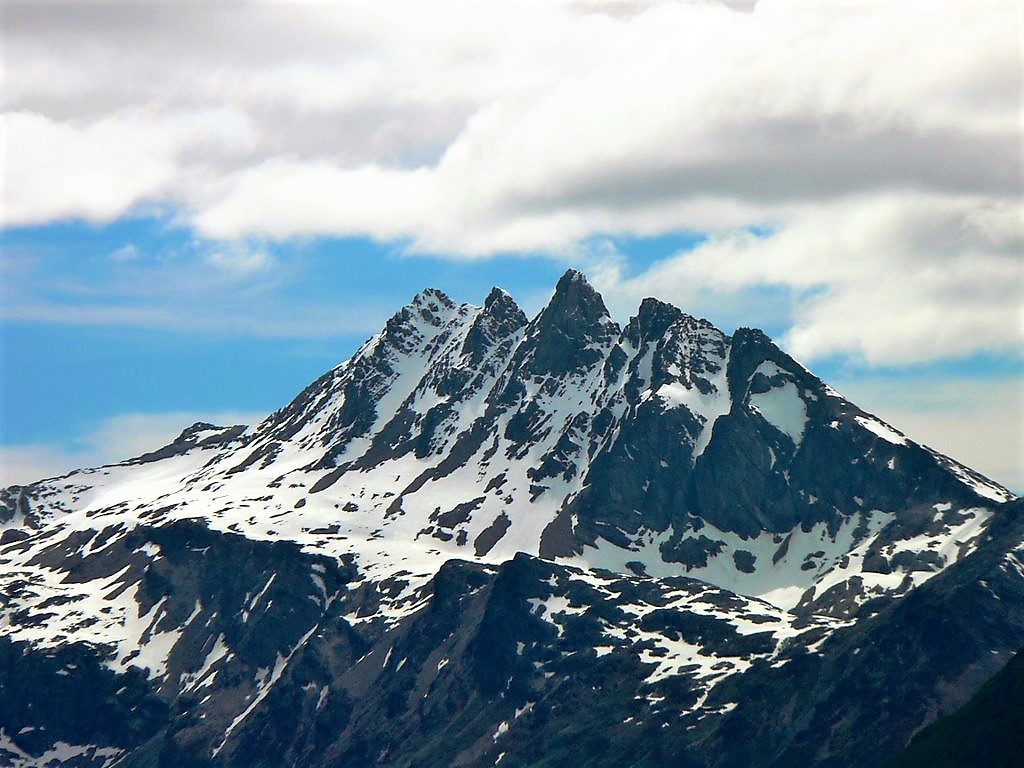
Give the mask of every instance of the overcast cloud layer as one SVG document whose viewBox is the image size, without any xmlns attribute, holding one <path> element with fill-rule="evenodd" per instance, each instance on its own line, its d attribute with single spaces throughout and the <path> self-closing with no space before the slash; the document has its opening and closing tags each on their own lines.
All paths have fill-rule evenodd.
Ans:
<svg viewBox="0 0 1024 768">
<path fill-rule="evenodd" d="M 1022 282 L 1021 13 L 1015 3 L 797 3 L 766 0 L 750 7 L 702 2 L 404 3 L 400 4 L 116 2 L 6 4 L 4 115 L 7 155 L 2 217 L 8 227 L 78 217 L 105 222 L 152 204 L 175 212 L 201 235 L 223 241 L 317 235 L 362 235 L 405 242 L 409 251 L 479 259 L 499 252 L 526 251 L 563 257 L 594 236 L 696 230 L 713 233 L 699 250 L 669 257 L 638 276 L 607 254 L 592 261 L 600 285 L 626 302 L 650 293 L 685 303 L 700 293 L 739 300 L 752 285 L 792 288 L 787 345 L 800 358 L 849 354 L 872 363 L 905 363 L 1014 347 L 1021 340 L 1020 293 Z"/>
</svg>

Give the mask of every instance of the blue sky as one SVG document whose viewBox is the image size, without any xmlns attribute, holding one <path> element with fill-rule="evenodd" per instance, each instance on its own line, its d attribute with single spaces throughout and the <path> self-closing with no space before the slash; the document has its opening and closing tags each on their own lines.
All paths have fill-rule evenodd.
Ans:
<svg viewBox="0 0 1024 768">
<path fill-rule="evenodd" d="M 3 367 L 0 431 L 4 445 L 69 439 L 122 412 L 221 411 L 267 412 L 283 405 L 306 384 L 348 356 L 421 288 L 438 287 L 457 300 L 479 304 L 493 285 L 505 287 L 532 313 L 538 311 L 567 265 L 586 266 L 585 259 L 506 255 L 483 260 L 458 260 L 404 253 L 402 244 L 381 244 L 365 238 L 319 238 L 258 246 L 260 261 L 240 268 L 221 267 L 210 256 L 231 245 L 204 242 L 188 230 L 160 218 L 138 216 L 98 226 L 79 221 L 8 229 L 2 233 L 8 281 L 7 317 L 0 331 Z M 696 233 L 675 233 L 651 238 L 614 238 L 638 269 L 701 240 Z"/>
<path fill-rule="evenodd" d="M 282 406 L 314 378 L 347 357 L 393 313 L 423 287 L 438 287 L 457 300 L 479 303 L 493 284 L 507 288 L 531 315 L 542 307 L 558 277 L 568 266 L 593 267 L 612 249 L 626 279 L 705 242 L 704 236 L 690 231 L 647 238 L 594 236 L 602 247 L 575 249 L 575 254 L 520 254 L 468 260 L 407 253 L 403 243 L 381 244 L 366 238 L 310 238 L 300 241 L 240 246 L 206 241 L 164 217 L 132 217 L 102 225 L 71 221 L 3 231 L 7 278 L 7 317 L 0 329 L 0 444 L 10 449 L 30 447 L 34 462 L 50 448 L 55 472 L 77 460 L 126 458 L 95 445 L 99 435 L 128 450 L 169 439 L 193 416 L 254 418 Z M 956 382 L 958 387 L 1020 381 L 1023 366 L 1019 356 L 977 354 L 908 366 L 868 366 L 842 354 L 815 361 L 814 370 L 855 398 L 862 387 L 872 409 L 897 400 L 895 411 L 910 408 L 926 420 L 957 410 L 948 391 L 931 392 L 939 382 Z M 750 322 L 731 300 L 704 313 L 727 332 Z M 760 298 L 773 308 L 783 290 L 765 286 L 744 292 L 754 306 Z M 226 250 L 237 254 L 258 253 L 260 257 L 225 266 L 213 256 Z M 784 315 L 762 325 L 777 338 L 787 331 Z M 109 427 L 120 419 L 134 437 L 111 435 Z M 627 309 L 616 313 L 621 323 L 629 317 Z M 37 471 L 49 470 L 44 457 Z"/>
<path fill-rule="evenodd" d="M 347 356 L 418 290 L 432 285 L 463 301 L 480 302 L 493 284 L 508 289 L 529 314 L 538 310 L 567 266 L 585 271 L 621 323 L 650 294 L 731 330 L 742 324 L 761 328 L 862 407 L 1017 490 L 1024 490 L 1024 162 L 1019 151 L 1022 101 L 1021 18 L 1012 4 L 933 3 L 925 16 L 913 2 L 864 2 L 855 7 L 761 2 L 555 0 L 544 4 L 385 4 L 240 2 L 195 5 L 172 0 L 75 4 L 41 0 L 10 5 L 5 14 L 4 171 L 0 209 L 0 482 L 22 482 L 76 466 L 125 458 L 170 438 L 193 419 L 252 420 L 282 405 L 309 381 Z"/>
</svg>

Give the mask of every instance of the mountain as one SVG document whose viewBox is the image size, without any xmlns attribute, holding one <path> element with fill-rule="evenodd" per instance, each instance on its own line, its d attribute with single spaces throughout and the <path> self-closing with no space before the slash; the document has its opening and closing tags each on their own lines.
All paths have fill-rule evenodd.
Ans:
<svg viewBox="0 0 1024 768">
<path fill-rule="evenodd" d="M 755 329 L 728 334 L 667 304 L 648 298 L 622 329 L 581 273 L 569 271 L 559 281 L 549 304 L 531 320 L 498 288 L 479 306 L 456 303 L 437 290 L 422 291 L 354 354 L 257 426 L 194 424 L 167 446 L 126 462 L 7 489 L 0 494 L 0 764 L 87 766 L 545 766 L 881 766 L 923 727 L 967 702 L 1024 644 L 1024 503 L 999 485 L 920 444 L 846 400 Z"/>
</svg>

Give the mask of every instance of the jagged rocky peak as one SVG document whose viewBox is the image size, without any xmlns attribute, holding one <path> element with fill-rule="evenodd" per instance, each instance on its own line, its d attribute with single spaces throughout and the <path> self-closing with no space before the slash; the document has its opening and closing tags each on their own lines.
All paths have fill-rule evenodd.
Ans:
<svg viewBox="0 0 1024 768">
<path fill-rule="evenodd" d="M 501 288 L 495 287 L 489 293 L 482 308 L 469 329 L 462 347 L 462 354 L 466 355 L 471 365 L 479 365 L 496 344 L 511 337 L 528 323 L 527 317 L 508 293 Z"/>
<path fill-rule="evenodd" d="M 410 306 L 417 308 L 422 312 L 438 312 L 442 309 L 452 309 L 456 305 L 441 289 L 431 288 L 425 288 L 417 293 L 412 300 Z"/>
<path fill-rule="evenodd" d="M 507 291 L 500 287 L 494 286 L 488 294 L 483 305 L 485 312 L 496 314 L 515 313 L 522 314 L 522 312 L 512 297 Z"/>
<path fill-rule="evenodd" d="M 637 313 L 627 325 L 622 334 L 624 344 L 636 353 L 631 367 L 635 374 L 627 392 L 634 401 L 645 387 L 658 392 L 661 385 L 678 382 L 688 389 L 697 388 L 701 394 L 708 395 L 725 388 L 724 371 L 728 354 L 729 338 L 706 320 L 696 318 L 665 302 L 650 297 L 643 300 Z M 662 396 L 673 401 L 678 400 L 670 389 L 661 391 Z"/>
<path fill-rule="evenodd" d="M 734 332 L 731 341 L 732 372 L 730 380 L 736 382 L 749 380 L 756 370 L 767 361 L 773 362 L 794 374 L 798 374 L 808 379 L 808 384 L 817 380 L 781 349 L 761 329 L 741 327 Z"/>
<path fill-rule="evenodd" d="M 315 444 L 328 450 L 311 465 L 319 468 L 332 468 L 354 438 L 367 435 L 375 427 L 388 422 L 393 414 L 381 412 L 381 400 L 397 390 L 405 396 L 422 374 L 427 361 L 446 340 L 445 331 L 460 314 L 465 315 L 470 309 L 465 305 L 458 305 L 439 289 L 427 288 L 417 293 L 410 302 L 389 318 L 381 332 L 368 340 L 351 359 L 331 370 L 304 390 L 285 408 L 271 416 L 261 428 L 254 441 L 256 448 L 234 471 L 240 471 L 260 461 L 259 466 L 267 467 L 280 452 L 283 441 L 294 441 L 305 447 Z"/>
<path fill-rule="evenodd" d="M 602 298 L 579 271 L 570 269 L 559 280 L 549 303 L 531 324 L 530 332 L 532 359 L 529 371 L 537 375 L 562 375 L 587 368 L 604 357 L 603 348 L 608 346 L 619 334 L 619 328 L 611 318 Z"/>
<path fill-rule="evenodd" d="M 602 297 L 589 283 L 584 275 L 579 271 L 571 269 L 566 271 L 557 283 L 551 300 L 538 319 L 550 322 L 563 322 L 574 321 L 581 328 L 604 324 L 606 318 L 610 317 Z"/>
<path fill-rule="evenodd" d="M 204 422 L 197 422 L 182 431 L 172 442 L 156 450 L 142 455 L 132 461 L 139 463 L 151 462 L 174 456 L 181 455 L 194 448 L 220 448 L 226 446 L 241 436 L 247 429 L 247 425 L 218 426 Z"/>
<path fill-rule="evenodd" d="M 220 442 L 228 432 L 236 433 L 245 429 L 246 425 L 235 425 L 221 426 L 206 422 L 197 422 L 184 429 L 172 442 L 171 445 L 188 443 L 197 444 Z"/>
<path fill-rule="evenodd" d="M 528 323 L 528 318 L 509 293 L 495 286 L 487 296 L 477 322 L 478 326 L 486 323 L 493 336 L 507 336 L 525 327 Z"/>
<path fill-rule="evenodd" d="M 406 353 L 412 351 L 423 338 L 425 332 L 442 327 L 457 309 L 457 305 L 439 289 L 429 288 L 421 291 L 415 295 L 410 303 L 398 311 L 388 320 L 380 337 L 382 341 L 389 343 L 401 352 Z"/>
<path fill-rule="evenodd" d="M 630 321 L 623 332 L 624 337 L 637 347 L 645 340 L 658 340 L 663 337 L 670 327 L 683 318 L 688 316 L 675 306 L 651 297 L 643 298 L 637 314 Z"/>
</svg>

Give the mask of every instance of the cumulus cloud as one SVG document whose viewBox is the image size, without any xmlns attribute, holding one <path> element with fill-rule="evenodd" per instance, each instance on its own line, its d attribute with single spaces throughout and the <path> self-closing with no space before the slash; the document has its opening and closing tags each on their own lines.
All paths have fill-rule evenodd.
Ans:
<svg viewBox="0 0 1024 768">
<path fill-rule="evenodd" d="M 694 227 L 729 224 L 800 201 L 894 187 L 991 194 L 1016 193 L 1020 184 L 1018 14 L 1009 5 L 932 4 L 925 14 L 917 3 L 840 6 L 765 0 L 748 12 L 712 3 L 601 4 L 558 3 L 542 6 L 419 4 L 400 8 L 343 4 L 13 3 L 9 11 L 8 145 L 16 162 L 24 150 L 37 150 L 10 172 L 22 183 L 7 192 L 9 221 L 35 221 L 64 216 L 112 217 L 134 201 L 157 198 L 187 205 L 203 228 L 217 235 L 347 233 L 413 237 L 424 247 L 467 253 L 561 245 L 596 229 L 665 229 L 691 217 Z M 57 198 L 43 194 L 62 165 L 68 169 Z"/>
<path fill-rule="evenodd" d="M 353 233 L 410 238 L 416 248 L 473 256 L 499 251 L 559 249 L 596 231 L 650 233 L 680 227 L 720 229 L 789 218 L 793 208 L 810 201 L 897 190 L 1004 197 L 1020 191 L 1019 76 L 1013 18 L 987 7 L 970 13 L 940 4 L 925 17 L 897 3 L 859 12 L 820 9 L 768 2 L 747 14 L 709 4 L 665 4 L 628 17 L 552 15 L 571 58 L 541 60 L 546 73 L 527 86 L 483 98 L 435 162 L 404 166 L 375 157 L 361 163 L 340 163 L 330 158 L 275 157 L 227 176 L 223 192 L 197 209 L 196 220 L 204 231 L 222 238 L 257 231 L 280 237 L 306 233 Z M 508 77 L 500 54 L 494 63 L 500 80 Z M 943 56 L 936 56 L 935 40 L 944 40 Z"/>
<path fill-rule="evenodd" d="M 14 109 L 0 116 L 0 130 L 5 146 L 3 205 L 0 209 L 0 225 L 34 225 L 67 218 L 80 218 L 99 222 L 121 217 L 143 202 L 177 200 L 209 186 L 208 169 L 197 160 L 205 153 L 229 157 L 250 139 L 246 119 L 227 110 L 163 113 L 145 108 L 132 108 L 85 121 L 56 120 L 44 114 Z"/>
<path fill-rule="evenodd" d="M 185 428 L 199 421 L 224 426 L 239 424 L 256 424 L 265 417 L 264 413 L 231 411 L 209 412 L 192 412 L 183 411 L 162 413 L 131 413 L 119 414 L 105 419 L 89 431 L 62 441 L 0 445 L 0 487 L 18 484 L 27 484 L 45 478 L 58 476 L 77 468 L 101 466 L 133 458 L 168 444 Z"/>
<path fill-rule="evenodd" d="M 1024 205 L 989 199 L 902 195 L 843 200 L 798 211 L 779 230 L 766 233 L 739 232 L 715 236 L 694 249 L 657 262 L 638 276 L 624 277 L 620 260 L 597 272 L 597 284 L 620 303 L 633 303 L 646 294 L 660 297 L 697 312 L 708 311 L 720 315 L 732 305 L 732 319 L 754 314 L 742 305 L 745 291 L 764 285 L 787 288 L 789 300 L 782 312 L 789 328 L 783 343 L 793 355 L 809 360 L 836 355 L 851 355 L 872 364 L 909 364 L 942 357 L 964 356 L 980 350 L 1015 350 L 1022 340 L 1021 292 L 1024 287 L 1024 230 Z"/>
<path fill-rule="evenodd" d="M 2 217 L 9 226 L 73 217 L 107 221 L 145 204 L 172 206 L 204 236 L 222 241 L 319 235 L 356 235 L 401 242 L 411 251 L 474 259 L 512 250 L 562 256 L 594 236 L 704 230 L 713 236 L 697 253 L 660 264 L 645 277 L 606 277 L 606 285 L 743 304 L 755 285 L 793 289 L 788 340 L 797 354 L 811 358 L 850 351 L 876 363 L 1001 348 L 1017 339 L 1016 298 L 1021 274 L 1008 253 L 1020 244 L 1021 15 L 1012 3 L 911 2 L 827 3 L 769 0 L 755 3 L 571 1 L 524 5 L 495 2 L 466 4 L 234 3 L 12 2 L 5 18 L 7 81 L 4 98 L 8 160 Z M 227 250 L 210 258 L 228 271 L 253 273 L 268 265 L 255 251 L 241 257 Z"/>
</svg>

